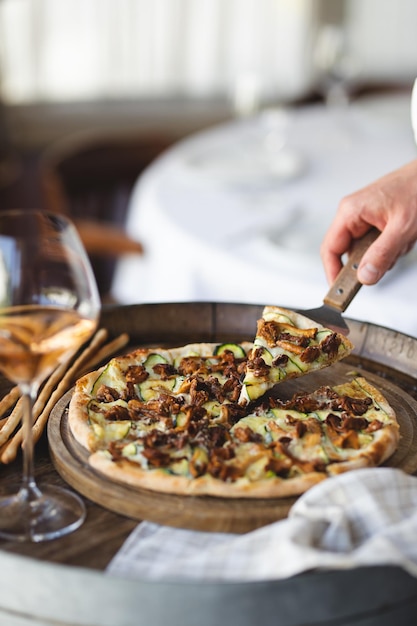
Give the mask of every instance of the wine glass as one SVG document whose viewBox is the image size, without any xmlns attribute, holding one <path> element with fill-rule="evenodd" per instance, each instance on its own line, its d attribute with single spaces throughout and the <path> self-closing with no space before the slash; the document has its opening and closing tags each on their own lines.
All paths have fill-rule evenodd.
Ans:
<svg viewBox="0 0 417 626">
<path fill-rule="evenodd" d="M 40 385 L 56 366 L 71 356 L 92 334 L 96 328 L 100 307 L 100 299 L 89 262 L 74 226 L 64 217 L 39 211 L 25 210 L 2 210 L 0 214 L 0 369 L 8 379 L 19 386 L 24 402 L 22 423 L 23 437 L 23 472 L 21 484 L 17 491 L 0 497 L 0 537 L 9 540 L 38 542 L 59 537 L 78 528 L 85 519 L 85 505 L 78 495 L 66 489 L 51 485 L 37 486 L 34 474 L 34 447 L 32 435 L 32 409 Z"/>
<path fill-rule="evenodd" d="M 318 76 L 318 87 L 322 89 L 326 105 L 330 108 L 346 108 L 350 101 L 350 93 L 354 80 L 358 78 L 359 69 L 357 60 L 353 57 L 348 45 L 347 33 L 343 25 L 325 24 L 319 29 L 313 51 L 313 60 Z"/>
<path fill-rule="evenodd" d="M 250 186 L 260 187 L 288 181 L 302 174 L 305 167 L 305 161 L 302 155 L 290 145 L 292 121 L 292 113 L 290 107 L 281 102 L 265 107 L 261 79 L 254 73 L 238 74 L 231 95 L 231 103 L 235 118 L 242 122 L 238 143 L 234 138 L 229 147 L 227 144 L 214 158 L 204 159 L 211 171 L 218 174 L 226 183 L 242 186 L 246 189 Z"/>
</svg>

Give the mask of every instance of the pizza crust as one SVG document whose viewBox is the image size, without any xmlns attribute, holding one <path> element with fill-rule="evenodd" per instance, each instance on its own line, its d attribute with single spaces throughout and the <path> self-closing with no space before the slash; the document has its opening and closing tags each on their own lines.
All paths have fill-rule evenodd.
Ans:
<svg viewBox="0 0 417 626">
<path fill-rule="evenodd" d="M 299 495 L 328 477 L 325 473 L 314 472 L 290 479 L 274 478 L 252 482 L 246 479 L 239 479 L 235 482 L 225 482 L 208 475 L 192 479 L 185 476 L 171 475 L 162 469 L 145 470 L 138 465 L 125 459 L 114 462 L 104 451 L 98 451 L 90 456 L 89 463 L 93 468 L 110 479 L 136 487 L 164 493 L 188 496 L 210 496 L 232 498 L 281 498 Z"/>
<path fill-rule="evenodd" d="M 96 451 L 96 439 L 93 434 L 89 420 L 87 407 L 91 397 L 91 390 L 96 379 L 103 370 L 103 369 L 87 374 L 77 381 L 70 402 L 68 412 L 68 424 L 71 432 L 78 443 L 91 452 Z"/>
<path fill-rule="evenodd" d="M 375 433 L 373 442 L 367 446 L 365 450 L 359 452 L 356 456 L 349 460 L 336 463 L 328 464 L 327 471 L 329 475 L 335 475 L 350 471 L 367 467 L 377 467 L 390 458 L 397 448 L 399 440 L 399 428 L 398 424 L 389 424 L 379 431 Z"/>
<path fill-rule="evenodd" d="M 354 460 L 330 465 L 328 469 L 329 474 L 336 474 L 364 467 L 376 467 L 386 461 L 397 449 L 400 437 L 399 426 L 394 410 L 380 391 L 372 385 L 363 377 L 356 377 L 355 384 L 363 391 L 363 395 L 368 395 L 381 409 L 386 415 L 390 423 L 384 425 L 382 429 L 374 433 L 374 439 L 372 443 L 367 446 L 365 450 L 361 451 Z M 349 386 L 351 395 L 355 395 L 351 385 L 339 385 L 335 387 L 336 391 Z"/>
</svg>

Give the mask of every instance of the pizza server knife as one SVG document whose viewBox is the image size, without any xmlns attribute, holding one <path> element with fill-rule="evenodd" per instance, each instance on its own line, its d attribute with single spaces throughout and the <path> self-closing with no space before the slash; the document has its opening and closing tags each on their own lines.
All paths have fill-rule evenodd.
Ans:
<svg viewBox="0 0 417 626">
<path fill-rule="evenodd" d="M 346 263 L 339 273 L 323 300 L 323 305 L 318 308 L 307 310 L 298 310 L 297 312 L 308 317 L 322 325 L 345 335 L 349 334 L 349 328 L 342 316 L 342 314 L 350 304 L 362 285 L 357 278 L 357 269 L 361 259 L 367 249 L 373 243 L 380 233 L 377 229 L 372 228 L 360 239 L 354 241 L 349 257 Z"/>
</svg>

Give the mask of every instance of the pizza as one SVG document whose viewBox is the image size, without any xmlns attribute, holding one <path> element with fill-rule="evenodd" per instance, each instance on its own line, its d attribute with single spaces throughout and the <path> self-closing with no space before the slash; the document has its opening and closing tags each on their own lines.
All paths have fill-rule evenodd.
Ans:
<svg viewBox="0 0 417 626">
<path fill-rule="evenodd" d="M 277 306 L 266 306 L 263 311 L 262 317 L 258 321 L 254 345 L 249 355 L 241 393 L 240 402 L 249 402 L 257 399 L 278 383 L 288 379 L 302 376 L 307 373 L 321 369 L 341 360 L 351 352 L 353 346 L 348 338 L 321 325 L 298 313 Z"/>
<path fill-rule="evenodd" d="M 301 494 L 313 485 L 330 476 L 356 468 L 380 465 L 396 450 L 399 438 L 399 428 L 394 411 L 382 394 L 363 377 L 357 377 L 335 386 L 321 386 L 313 392 L 297 393 L 288 399 L 279 395 L 279 384 L 286 380 L 332 364 L 350 352 L 351 345 L 346 338 L 314 324 L 311 320 L 276 307 L 266 307 L 259 321 L 254 341 L 238 343 L 197 343 L 175 348 L 141 348 L 113 359 L 98 371 L 89 373 L 77 381 L 69 406 L 68 421 L 73 436 L 88 452 L 88 463 L 100 473 L 113 480 L 162 493 L 240 498 L 277 498 Z M 271 332 L 263 330 L 272 321 L 279 329 L 270 341 Z M 316 357 L 305 360 L 300 357 L 309 347 Z M 293 351 L 292 345 L 300 346 L 302 351 Z M 257 389 L 256 393 L 247 392 L 248 387 Z M 294 369 L 294 361 L 303 365 Z M 289 313 L 287 322 L 281 318 Z M 302 342 L 303 330 L 307 340 Z"/>
</svg>

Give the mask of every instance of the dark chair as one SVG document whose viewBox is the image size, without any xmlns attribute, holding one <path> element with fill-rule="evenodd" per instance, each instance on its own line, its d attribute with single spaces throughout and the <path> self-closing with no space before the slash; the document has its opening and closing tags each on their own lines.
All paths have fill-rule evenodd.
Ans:
<svg viewBox="0 0 417 626">
<path fill-rule="evenodd" d="M 51 211 L 65 214 L 71 217 L 78 229 L 91 261 L 101 295 L 104 300 L 108 299 L 117 258 L 125 254 L 144 254 L 141 243 L 129 237 L 125 230 L 125 224 L 129 199 L 134 183 L 142 171 L 164 150 L 174 141 L 164 136 L 142 134 L 138 136 L 112 133 L 98 135 L 82 133 L 59 141 L 47 148 L 40 158 L 40 178 L 45 208 Z"/>
</svg>

